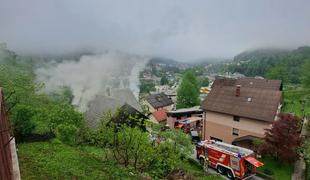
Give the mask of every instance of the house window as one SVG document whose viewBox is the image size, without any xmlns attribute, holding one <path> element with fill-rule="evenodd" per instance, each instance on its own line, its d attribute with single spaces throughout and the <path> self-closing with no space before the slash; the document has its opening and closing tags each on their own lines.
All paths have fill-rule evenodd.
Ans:
<svg viewBox="0 0 310 180">
<path fill-rule="evenodd" d="M 233 120 L 239 122 L 240 121 L 240 117 L 238 116 L 233 116 Z"/>
<path fill-rule="evenodd" d="M 239 129 L 233 128 L 232 133 L 232 135 L 239 136 Z"/>
<path fill-rule="evenodd" d="M 221 139 L 210 136 L 210 139 L 213 140 L 220 142 L 222 142 L 222 140 Z"/>
</svg>

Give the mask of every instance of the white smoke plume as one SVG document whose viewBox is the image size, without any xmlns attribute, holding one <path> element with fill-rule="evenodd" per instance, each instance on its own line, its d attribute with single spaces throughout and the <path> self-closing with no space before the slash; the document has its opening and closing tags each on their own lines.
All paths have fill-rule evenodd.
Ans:
<svg viewBox="0 0 310 180">
<path fill-rule="evenodd" d="M 140 56 L 126 54 L 113 51 L 115 52 L 107 52 L 102 54 L 92 55 L 84 55 L 77 61 L 71 61 L 65 60 L 61 63 L 50 62 L 47 66 L 36 69 L 37 80 L 45 83 L 45 89 L 48 93 L 56 90 L 64 86 L 71 87 L 74 97 L 72 104 L 78 107 L 79 111 L 86 111 L 88 102 L 92 100 L 98 93 L 105 93 L 107 88 L 130 88 L 137 98 L 139 91 L 138 84 L 139 86 L 139 81 L 138 76 L 140 71 L 143 69 L 149 58 Z"/>
</svg>

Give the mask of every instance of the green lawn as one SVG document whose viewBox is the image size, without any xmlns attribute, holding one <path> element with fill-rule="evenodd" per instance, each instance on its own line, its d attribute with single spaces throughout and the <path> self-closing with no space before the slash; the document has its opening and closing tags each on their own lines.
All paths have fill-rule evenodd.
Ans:
<svg viewBox="0 0 310 180">
<path fill-rule="evenodd" d="M 136 179 L 135 175 L 129 175 L 129 171 L 110 162 L 102 160 L 102 153 L 100 149 L 91 147 L 72 147 L 67 145 L 48 142 L 38 142 L 34 143 L 18 144 L 18 152 L 21 175 L 22 179 L 28 180 L 43 179 L 70 179 L 74 178 L 83 179 Z"/>
<path fill-rule="evenodd" d="M 263 158 L 259 160 L 262 161 L 264 164 L 265 165 L 257 169 L 257 171 L 262 172 L 266 174 L 268 174 L 268 172 L 271 172 L 272 174 L 271 176 L 275 178 L 277 180 L 289 180 L 291 179 L 291 175 L 293 171 L 293 164 L 290 164 L 278 161 L 271 157 L 263 157 Z"/>
</svg>

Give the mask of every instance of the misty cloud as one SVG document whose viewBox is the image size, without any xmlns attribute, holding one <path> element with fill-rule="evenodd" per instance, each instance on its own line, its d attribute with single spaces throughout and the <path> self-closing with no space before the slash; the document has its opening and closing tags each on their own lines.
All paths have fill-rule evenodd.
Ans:
<svg viewBox="0 0 310 180">
<path fill-rule="evenodd" d="M 63 86 L 71 87 L 74 97 L 72 104 L 77 106 L 79 110 L 84 111 L 87 109 L 88 102 L 94 98 L 96 94 L 101 94 L 105 95 L 107 88 L 129 89 L 137 96 L 139 92 L 138 86 L 139 84 L 138 77 L 139 73 L 144 67 L 149 58 L 121 53 L 119 52 L 107 52 L 107 53 L 96 55 L 87 55 L 83 56 L 77 61 L 67 60 L 60 63 L 56 63 L 52 61 L 47 65 L 36 70 L 37 80 L 45 83 L 45 90 L 48 92 L 56 91 Z"/>
<path fill-rule="evenodd" d="M 185 60 L 209 57 L 231 57 L 244 50 L 259 47 L 271 46 L 276 47 L 293 48 L 297 46 L 310 44 L 309 30 L 310 26 L 310 0 L 294 0 L 236 0 L 232 1 L 216 0 L 182 1 L 178 0 L 158 0 L 154 1 L 144 0 L 102 0 L 67 0 L 63 1 L 59 0 L 29 0 L 25 1 L 13 0 L 0 0 L 0 41 L 7 42 L 8 47 L 20 53 L 48 54 L 56 54 L 70 52 L 82 49 L 89 49 L 96 52 L 100 52 L 107 49 L 118 50 L 137 54 L 163 56 L 170 58 Z"/>
</svg>

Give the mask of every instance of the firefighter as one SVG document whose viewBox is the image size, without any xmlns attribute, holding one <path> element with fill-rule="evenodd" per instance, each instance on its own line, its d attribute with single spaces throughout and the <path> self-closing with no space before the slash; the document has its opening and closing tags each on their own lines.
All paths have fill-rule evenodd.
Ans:
<svg viewBox="0 0 310 180">
<path fill-rule="evenodd" d="M 208 172 L 208 166 L 209 164 L 208 157 L 205 157 L 204 163 L 204 167 L 203 167 L 205 172 Z"/>
</svg>

